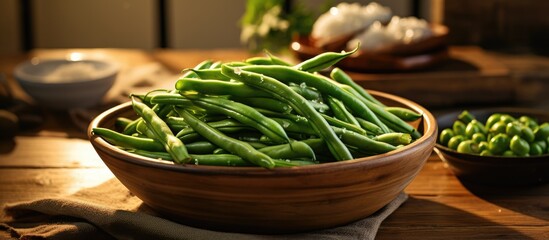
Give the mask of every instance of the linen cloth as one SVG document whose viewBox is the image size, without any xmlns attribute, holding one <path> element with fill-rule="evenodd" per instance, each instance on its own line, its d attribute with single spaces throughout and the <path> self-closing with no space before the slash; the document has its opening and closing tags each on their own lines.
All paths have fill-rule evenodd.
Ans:
<svg viewBox="0 0 549 240">
<path fill-rule="evenodd" d="M 69 196 L 38 199 L 31 201 L 8 204 L 3 207 L 2 222 L 0 226 L 0 230 L 7 231 L 15 238 L 24 239 L 50 239 L 54 240 L 77 239 L 190 239 L 264 240 L 301 239 L 307 240 L 338 239 L 344 240 L 365 239 L 375 239 L 376 233 L 383 220 L 396 210 L 408 197 L 403 191 L 395 199 L 377 212 L 366 218 L 343 226 L 322 230 L 295 234 L 275 235 L 262 235 L 220 232 L 197 228 L 184 225 L 165 219 L 157 215 L 138 198 L 130 193 L 117 179 L 113 178 L 96 187 L 85 189 Z"/>
</svg>

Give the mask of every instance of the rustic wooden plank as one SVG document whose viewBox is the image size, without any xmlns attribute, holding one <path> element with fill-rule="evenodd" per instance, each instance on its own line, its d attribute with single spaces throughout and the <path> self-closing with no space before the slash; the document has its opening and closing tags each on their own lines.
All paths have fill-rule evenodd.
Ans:
<svg viewBox="0 0 549 240">
<path fill-rule="evenodd" d="M 14 143 L 2 142 L 0 149 L 0 168 L 30 167 L 37 168 L 100 168 L 105 166 L 93 148 L 89 140 L 85 139 L 71 138 L 53 137 L 17 136 Z"/>
<path fill-rule="evenodd" d="M 549 239 L 549 227 L 545 226 L 540 227 L 518 226 L 485 226 L 451 227 L 408 227 L 404 228 L 398 227 L 386 227 L 384 222 L 380 228 L 376 237 L 377 240 L 392 239 L 420 239 L 424 240 L 435 239 L 514 239 Z"/>
<path fill-rule="evenodd" d="M 61 196 L 71 194 L 81 189 L 96 186 L 115 176 L 105 167 L 103 168 L 77 169 L 59 169 L 53 168 L 31 169 L 0 169 L 0 206 L 6 203 L 23 201 L 46 197 Z"/>
</svg>

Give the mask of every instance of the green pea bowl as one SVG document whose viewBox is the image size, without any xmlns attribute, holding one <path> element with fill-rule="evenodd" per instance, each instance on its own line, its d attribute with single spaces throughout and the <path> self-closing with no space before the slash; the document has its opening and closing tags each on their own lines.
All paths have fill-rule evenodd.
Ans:
<svg viewBox="0 0 549 240">
<path fill-rule="evenodd" d="M 522 156 L 506 156 L 508 151 L 504 153 L 490 155 L 468 152 L 469 148 L 466 143 L 458 148 L 456 146 L 448 147 L 449 143 L 443 144 L 444 138 L 439 136 L 434 150 L 442 160 L 447 164 L 449 168 L 460 180 L 468 183 L 498 186 L 512 186 L 544 184 L 549 182 L 549 154 L 546 148 L 541 153 L 535 154 L 526 154 Z M 467 111 L 477 120 L 482 123 L 486 123 L 490 116 L 496 113 L 507 114 L 518 120 L 522 116 L 528 116 L 540 123 L 549 122 L 549 112 L 534 109 L 514 108 L 488 108 L 486 109 L 478 109 Z M 456 111 L 437 116 L 437 121 L 441 134 L 446 129 L 453 129 L 454 122 L 459 119 L 463 111 Z M 488 131 L 494 130 L 491 127 Z"/>
</svg>

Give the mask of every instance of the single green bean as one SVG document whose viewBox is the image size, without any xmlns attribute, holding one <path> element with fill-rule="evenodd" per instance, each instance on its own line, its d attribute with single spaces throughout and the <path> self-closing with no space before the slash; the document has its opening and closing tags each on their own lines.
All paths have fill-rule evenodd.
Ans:
<svg viewBox="0 0 549 240">
<path fill-rule="evenodd" d="M 353 88 L 358 94 L 372 102 L 381 106 L 385 106 L 370 94 L 362 87 L 355 82 L 351 77 L 342 70 L 340 68 L 334 67 L 336 68 L 333 68 L 329 76 L 337 82 L 347 85 Z"/>
<path fill-rule="evenodd" d="M 115 121 L 115 128 L 118 129 L 125 129 L 126 127 L 127 126 L 133 122 L 134 121 L 128 118 L 122 117 L 117 117 Z"/>
<path fill-rule="evenodd" d="M 373 137 L 372 139 L 377 141 L 382 142 L 388 143 L 394 146 L 404 145 L 408 145 L 412 140 L 410 134 L 404 133 L 386 133 Z"/>
<path fill-rule="evenodd" d="M 201 80 L 190 78 L 180 78 L 176 83 L 175 88 L 181 92 L 188 91 L 195 91 L 201 93 L 215 95 L 229 95 L 241 97 L 270 97 L 270 95 L 266 93 L 246 85 L 240 82 L 227 82 L 219 80 Z"/>
<path fill-rule="evenodd" d="M 344 51 L 340 52 L 326 52 L 319 54 L 314 57 L 304 61 L 293 67 L 299 70 L 309 72 L 315 72 L 320 71 L 332 66 L 343 59 L 355 53 L 359 49 L 358 46 L 356 48 L 348 52 Z"/>
<path fill-rule="evenodd" d="M 273 111 L 283 113 L 290 113 L 292 110 L 291 106 L 286 103 L 283 102 L 276 99 L 264 97 L 251 97 L 247 98 L 231 97 L 232 100 L 248 105 L 255 108 L 259 108 Z"/>
<path fill-rule="evenodd" d="M 259 151 L 264 153 L 268 155 L 274 159 L 287 159 L 306 158 L 314 160 L 316 159 L 315 153 L 311 147 L 305 143 L 298 141 L 293 141 L 288 144 L 276 145 L 260 148 Z"/>
<path fill-rule="evenodd" d="M 362 128 L 368 133 L 375 136 L 375 135 L 379 135 L 384 133 L 382 129 L 378 126 L 373 123 L 370 122 L 361 118 L 356 118 Z"/>
<path fill-rule="evenodd" d="M 422 117 L 422 114 L 417 113 L 409 109 L 400 107 L 385 107 L 385 110 L 393 114 L 398 117 L 404 121 L 409 122 L 414 121 Z"/>
<path fill-rule="evenodd" d="M 164 146 L 166 150 L 173 158 L 175 162 L 180 163 L 185 163 L 191 160 L 191 158 L 188 153 L 186 149 L 184 144 L 178 138 L 174 136 L 167 124 L 160 118 L 156 114 L 153 110 L 144 104 L 139 102 L 132 98 L 132 105 L 134 110 L 141 116 L 148 127 L 155 135 L 157 140 L 161 142 Z"/>
<path fill-rule="evenodd" d="M 92 131 L 95 134 L 103 138 L 108 142 L 114 145 L 126 148 L 130 148 L 146 150 L 151 151 L 165 151 L 163 144 L 156 140 L 151 138 L 134 137 L 134 136 L 127 135 L 105 128 L 93 128 Z"/>
</svg>

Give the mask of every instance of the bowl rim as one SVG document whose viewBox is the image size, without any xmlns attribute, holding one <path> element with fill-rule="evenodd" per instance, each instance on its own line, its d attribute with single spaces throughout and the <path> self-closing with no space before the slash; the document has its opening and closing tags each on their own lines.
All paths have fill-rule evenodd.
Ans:
<svg viewBox="0 0 549 240">
<path fill-rule="evenodd" d="M 434 149 L 437 154 L 445 154 L 452 155 L 461 161 L 472 162 L 478 161 L 480 159 L 488 163 L 501 164 L 513 164 L 517 161 L 540 161 L 549 159 L 549 153 L 547 153 L 542 155 L 523 157 L 489 156 L 481 156 L 477 154 L 461 153 L 439 143 L 437 138 Z M 496 113 L 505 113 L 517 116 L 520 115 L 526 115 L 530 114 L 545 115 L 549 118 L 549 113 L 540 109 L 515 107 L 490 107 L 486 108 L 479 108 L 468 110 L 473 115 L 476 113 L 481 112 L 491 114 Z M 438 125 L 443 131 L 443 127 L 440 121 L 451 116 L 458 115 L 465 110 L 455 110 L 439 115 L 436 119 Z"/>
<path fill-rule="evenodd" d="M 113 76 L 117 74 L 120 70 L 120 65 L 114 61 L 102 59 L 98 59 L 86 58 L 75 60 L 63 58 L 40 58 L 36 57 L 22 62 L 17 65 L 13 70 L 14 78 L 19 82 L 29 85 L 50 85 L 55 86 L 68 85 L 83 84 L 96 81 L 108 79 Z M 92 78 L 87 78 L 76 81 L 45 82 L 43 81 L 44 75 L 40 76 L 27 73 L 24 68 L 31 66 L 36 66 L 43 63 L 53 63 L 51 62 L 60 64 L 66 63 L 70 63 L 85 62 L 105 64 L 107 67 L 103 70 L 96 72 L 96 75 Z"/>
<path fill-rule="evenodd" d="M 372 90 L 368 90 L 373 96 L 380 96 L 399 103 L 423 115 L 421 121 L 425 121 L 423 135 L 418 139 L 410 144 L 390 152 L 356 159 L 303 166 L 268 169 L 253 166 L 249 167 L 206 166 L 202 165 L 178 164 L 169 161 L 150 158 L 127 152 L 110 144 L 102 138 L 93 134 L 92 129 L 98 126 L 101 121 L 109 116 L 113 117 L 115 113 L 131 106 L 131 102 L 126 102 L 113 107 L 101 113 L 90 122 L 87 132 L 88 138 L 97 151 L 102 151 L 126 162 L 165 170 L 182 172 L 200 174 L 221 174 L 244 175 L 294 175 L 318 173 L 330 173 L 344 169 L 361 167 L 365 165 L 372 166 L 378 166 L 387 164 L 400 160 L 400 157 L 405 157 L 407 152 L 412 150 L 417 146 L 425 143 L 429 138 L 433 138 L 433 146 L 436 141 L 438 126 L 433 114 L 422 106 L 410 100 L 391 94 Z M 384 158 L 387 156 L 394 156 L 390 158 Z"/>
</svg>

